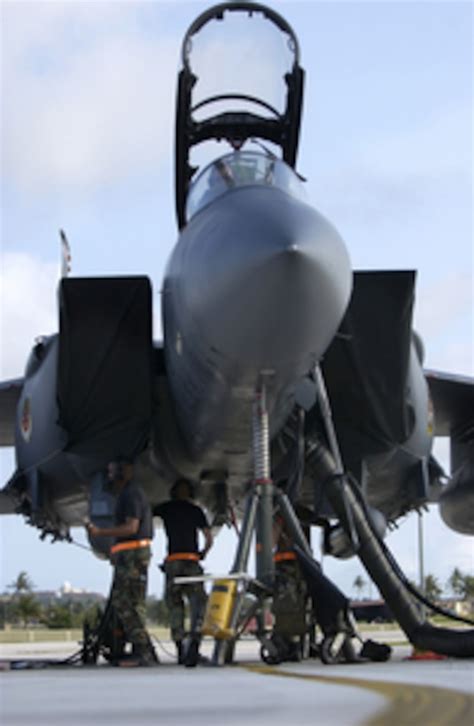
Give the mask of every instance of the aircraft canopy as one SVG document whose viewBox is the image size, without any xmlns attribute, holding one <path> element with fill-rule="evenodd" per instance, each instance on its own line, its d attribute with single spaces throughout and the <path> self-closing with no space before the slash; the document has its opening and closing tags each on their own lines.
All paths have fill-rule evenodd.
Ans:
<svg viewBox="0 0 474 726">
<path fill-rule="evenodd" d="M 186 217 L 188 221 L 200 210 L 231 189 L 238 187 L 254 185 L 261 185 L 278 188 L 299 199 L 305 200 L 306 195 L 302 182 L 291 168 L 281 160 L 258 152 L 238 151 L 220 157 L 205 168 L 191 185 L 186 206 Z"/>
<path fill-rule="evenodd" d="M 274 146 L 272 152 L 281 157 L 290 167 L 295 168 L 298 148 L 304 84 L 304 71 L 299 64 L 299 44 L 294 32 L 285 19 L 272 9 L 258 3 L 236 1 L 220 3 L 205 11 L 192 23 L 184 37 L 182 48 L 182 68 L 178 77 L 175 135 L 175 196 L 178 225 L 181 230 L 186 223 L 186 205 L 192 180 L 196 173 L 209 159 L 209 148 L 220 142 L 225 142 L 238 151 L 247 140 L 261 140 Z M 219 153 L 212 147 L 212 157 Z"/>
</svg>

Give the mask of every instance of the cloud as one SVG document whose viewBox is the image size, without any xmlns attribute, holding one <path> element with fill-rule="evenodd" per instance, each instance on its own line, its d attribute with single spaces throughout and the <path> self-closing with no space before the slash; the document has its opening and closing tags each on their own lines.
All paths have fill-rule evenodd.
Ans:
<svg viewBox="0 0 474 726">
<path fill-rule="evenodd" d="M 460 276 L 449 275 L 424 284 L 424 295 L 417 300 L 416 321 L 417 325 L 425 331 L 428 335 L 432 335 L 441 329 L 452 326 L 453 320 L 463 315 L 472 315 L 473 284 L 471 270 L 465 270 Z"/>
<path fill-rule="evenodd" d="M 2 134 L 3 174 L 22 189 L 76 186 L 89 188 L 158 167 L 170 147 L 177 61 L 177 44 L 172 37 L 149 37 L 137 27 L 138 17 L 133 4 L 128 8 L 119 3 L 82 4 L 78 3 L 43 3 L 29 5 L 30 13 L 18 13 L 18 7 L 8 7 L 5 13 L 6 45 L 3 53 L 2 94 L 8 113 L 4 113 Z"/>
<path fill-rule="evenodd" d="M 474 324 L 473 305 L 474 301 L 473 280 L 473 269 L 468 269 L 459 274 L 454 274 L 425 283 L 417 296 L 414 319 L 414 326 L 425 341 L 426 353 L 425 366 L 474 376 L 474 344 L 473 340 Z"/>
<path fill-rule="evenodd" d="M 2 143 L 4 176 L 22 190 L 58 188 L 93 191 L 96 186 L 157 170 L 172 153 L 176 80 L 183 27 L 170 33 L 170 23 L 164 23 L 171 4 L 58 2 L 54 3 L 21 3 L 22 11 L 13 2 L 5 10 L 2 86 L 6 112 L 3 120 Z M 281 33 L 261 17 L 244 18 L 230 14 L 225 23 L 211 23 L 202 34 L 193 39 L 192 61 L 197 60 L 199 80 L 194 100 L 199 100 L 200 94 L 229 91 L 253 93 L 278 105 L 283 89 L 282 75 L 288 66 L 291 55 Z M 147 31 L 146 21 L 153 16 L 153 33 Z"/>
<path fill-rule="evenodd" d="M 472 109 L 461 100 L 450 107 L 440 107 L 428 117 L 421 117 L 408 129 L 382 128 L 353 146 L 352 156 L 339 169 L 328 169 L 313 190 L 312 197 L 318 200 L 327 215 L 333 220 L 345 239 L 356 269 L 418 269 L 414 324 L 426 344 L 426 366 L 460 373 L 473 374 L 474 356 L 473 342 L 474 272 L 472 249 Z"/>
<path fill-rule="evenodd" d="M 389 170 L 391 175 L 406 179 L 409 174 L 414 179 L 420 175 L 436 179 L 451 174 L 462 174 L 469 179 L 472 175 L 472 149 L 470 141 L 472 109 L 469 103 L 459 102 L 455 105 L 447 105 L 419 121 L 411 124 L 408 130 L 391 134 L 391 138 L 387 139 L 386 134 L 381 133 L 378 137 L 373 137 L 360 148 L 361 156 L 366 159 L 368 167 L 382 174 Z"/>
<path fill-rule="evenodd" d="M 58 320 L 57 291 L 60 275 L 60 264 L 42 260 L 36 256 L 24 253 L 13 253 L 7 252 L 1 255 L 0 278 L 0 380 L 22 376 L 27 358 L 36 337 L 58 332 L 59 326 Z M 153 317 L 154 338 L 159 341 L 162 337 L 160 312 L 158 308 L 161 301 L 159 296 L 154 302 L 156 306 Z"/>
<path fill-rule="evenodd" d="M 386 254 L 387 249 L 380 250 L 380 240 L 391 234 L 393 247 L 402 249 L 415 238 L 420 249 L 429 246 L 430 236 L 443 237 L 445 220 L 455 223 L 447 226 L 451 237 L 459 245 L 465 247 L 471 243 L 472 229 L 472 198 L 471 194 L 473 165 L 471 133 L 472 123 L 472 110 L 470 104 L 460 101 L 450 107 L 438 108 L 431 116 L 413 123 L 409 130 L 383 128 L 365 136 L 347 149 L 346 163 L 335 168 L 329 158 L 327 169 L 311 185 L 313 198 L 322 200 L 332 217 L 349 229 L 364 228 L 368 245 Z M 459 234 L 459 219 L 464 226 Z"/>
<path fill-rule="evenodd" d="M 43 262 L 27 254 L 7 253 L 2 256 L 2 264 L 0 270 L 0 296 L 1 300 L 0 327 L 0 380 L 22 376 L 27 357 L 37 336 L 57 332 L 56 290 L 59 277 L 59 265 L 48 262 Z"/>
</svg>

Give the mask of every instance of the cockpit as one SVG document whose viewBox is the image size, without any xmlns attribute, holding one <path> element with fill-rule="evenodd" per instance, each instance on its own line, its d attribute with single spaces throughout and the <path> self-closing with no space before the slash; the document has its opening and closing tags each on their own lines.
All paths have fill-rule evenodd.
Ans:
<svg viewBox="0 0 474 726">
<path fill-rule="evenodd" d="M 235 151 L 219 158 L 207 166 L 197 177 L 190 187 L 186 205 L 186 216 L 187 222 L 199 211 L 230 190 L 238 187 L 253 186 L 257 185 L 278 188 L 296 198 L 304 201 L 306 197 L 305 190 L 301 181 L 295 172 L 281 160 L 259 152 L 251 151 Z"/>
</svg>

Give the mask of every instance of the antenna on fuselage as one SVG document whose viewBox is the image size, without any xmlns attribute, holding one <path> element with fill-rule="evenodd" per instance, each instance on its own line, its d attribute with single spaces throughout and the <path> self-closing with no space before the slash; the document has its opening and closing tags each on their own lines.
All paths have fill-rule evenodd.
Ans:
<svg viewBox="0 0 474 726">
<path fill-rule="evenodd" d="M 60 236 L 61 250 L 61 278 L 67 277 L 71 271 L 71 251 L 69 243 L 64 230 L 60 229 L 59 232 Z"/>
</svg>

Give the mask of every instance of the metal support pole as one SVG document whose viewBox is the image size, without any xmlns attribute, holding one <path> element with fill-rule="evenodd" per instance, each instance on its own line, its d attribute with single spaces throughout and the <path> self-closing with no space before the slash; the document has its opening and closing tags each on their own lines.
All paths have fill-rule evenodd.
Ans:
<svg viewBox="0 0 474 726">
<path fill-rule="evenodd" d="M 251 544 L 255 526 L 258 503 L 258 493 L 254 487 L 247 496 L 244 516 L 239 536 L 238 546 L 233 565 L 231 569 L 230 574 L 246 572 Z M 221 640 L 215 640 L 212 658 L 213 664 L 217 666 L 223 665 L 227 657 L 232 656 L 234 645 L 232 642 Z M 237 597 L 232 615 L 230 626 L 231 630 L 235 628 L 238 620 L 243 599 L 242 592 Z"/>
<path fill-rule="evenodd" d="M 332 413 L 327 393 L 323 375 L 319 363 L 314 367 L 314 376 L 317 388 L 319 402 L 326 430 L 330 449 L 336 465 L 338 474 L 344 474 L 344 467 L 338 443 L 332 418 Z"/>
<path fill-rule="evenodd" d="M 254 487 L 247 497 L 246 508 L 237 550 L 231 573 L 245 572 L 247 565 L 254 528 L 256 533 L 256 576 L 261 583 L 271 588 L 274 580 L 273 545 L 273 483 L 271 477 L 269 431 L 268 414 L 266 408 L 266 395 L 264 382 L 256 393 L 253 409 L 253 446 L 254 468 Z M 232 654 L 234 643 L 231 641 L 215 640 L 212 662 L 216 665 L 222 665 Z M 270 605 L 269 597 L 265 596 L 261 600 L 261 612 L 257 613 L 258 631 L 262 638 L 265 633 L 265 614 Z M 237 597 L 231 619 L 231 629 L 236 628 L 243 599 L 242 591 Z"/>
<path fill-rule="evenodd" d="M 334 481 L 333 485 L 340 488 L 345 511 L 345 520 L 347 527 L 347 534 L 349 535 L 354 551 L 357 551 L 359 547 L 359 537 L 354 523 L 352 514 L 347 497 L 347 489 L 344 465 L 340 451 L 335 429 L 333 422 L 332 413 L 323 375 L 319 363 L 314 367 L 314 376 L 317 388 L 318 399 L 325 427 L 331 454 L 334 460 L 336 469 L 334 473 L 336 477 L 339 477 L 339 482 Z"/>
<path fill-rule="evenodd" d="M 423 535 L 423 515 L 420 509 L 418 512 L 418 548 L 419 570 L 419 583 L 420 591 L 426 596 L 425 584 L 424 563 Z M 424 604 L 422 604 L 420 609 L 423 617 L 426 615 L 426 610 Z"/>
<path fill-rule="evenodd" d="M 239 536 L 238 546 L 233 565 L 230 572 L 233 573 L 246 571 L 255 524 L 258 502 L 258 493 L 254 490 L 247 494 L 246 507 Z"/>
<path fill-rule="evenodd" d="M 271 587 L 274 579 L 273 544 L 273 483 L 271 478 L 269 432 L 268 413 L 266 409 L 266 397 L 265 386 L 262 382 L 261 390 L 257 392 L 253 412 L 253 439 L 254 461 L 254 482 L 258 496 L 257 522 L 256 533 L 256 571 L 257 579 Z"/>
</svg>

